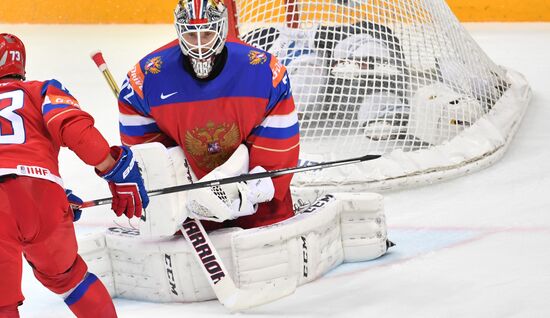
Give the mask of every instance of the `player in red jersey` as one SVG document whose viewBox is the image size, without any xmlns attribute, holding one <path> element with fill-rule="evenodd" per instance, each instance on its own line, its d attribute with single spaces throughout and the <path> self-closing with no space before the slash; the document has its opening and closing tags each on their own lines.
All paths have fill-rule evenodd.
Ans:
<svg viewBox="0 0 550 318">
<path fill-rule="evenodd" d="M 74 214 L 68 200 L 75 204 L 81 201 L 69 191 L 65 192 L 58 168 L 58 155 L 60 146 L 68 147 L 86 163 L 96 168 L 96 172 L 108 182 L 113 196 L 113 209 L 117 215 L 140 216 L 148 201 L 142 178 L 131 152 L 127 147 L 111 147 L 93 125 L 94 121 L 90 115 L 81 110 L 77 100 L 56 80 L 41 81 L 25 81 L 25 63 L 26 55 L 24 45 L 16 36 L 9 34 L 0 34 L 0 282 L 0 318 L 19 317 L 18 308 L 24 298 L 21 291 L 22 253 L 31 266 L 37 279 L 50 290 L 62 296 L 73 313 L 78 317 L 117 317 L 111 298 L 106 289 L 94 274 L 87 272 L 87 265 L 77 253 L 77 245 L 73 224 Z"/>
<path fill-rule="evenodd" d="M 150 142 L 160 142 L 167 146 L 179 145 L 183 150 L 193 173 L 199 178 L 217 178 L 225 173 L 216 174 L 215 168 L 220 167 L 243 143 L 248 149 L 246 172 L 272 170 L 296 166 L 298 161 L 299 145 L 299 125 L 286 68 L 273 55 L 240 42 L 227 42 L 228 22 L 227 9 L 221 0 L 200 1 L 180 0 L 175 11 L 175 23 L 178 34 L 178 39 L 149 54 L 135 65 L 124 82 L 119 99 L 121 141 L 128 146 Z M 238 192 L 239 199 L 232 202 L 222 199 L 229 210 L 222 216 L 216 214 L 216 209 L 209 209 L 205 204 L 217 199 L 204 193 L 213 189 L 209 188 L 189 192 L 189 202 L 195 202 L 207 215 L 200 215 L 194 207 L 189 209 L 192 216 L 202 219 L 231 220 L 222 224 L 205 224 L 208 230 L 223 226 L 250 228 L 282 221 L 294 215 L 291 195 L 289 187 L 292 176 L 287 175 L 261 181 L 222 186 L 226 192 Z"/>
</svg>

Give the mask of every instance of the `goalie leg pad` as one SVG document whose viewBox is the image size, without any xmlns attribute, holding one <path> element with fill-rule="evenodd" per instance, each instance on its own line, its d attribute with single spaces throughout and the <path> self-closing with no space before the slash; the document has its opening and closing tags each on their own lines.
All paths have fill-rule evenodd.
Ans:
<svg viewBox="0 0 550 318">
<path fill-rule="evenodd" d="M 177 185 L 188 184 L 196 180 L 196 179 L 188 164 L 182 149 L 178 147 L 167 149 L 161 143 L 150 143 L 133 146 L 132 150 L 140 168 L 146 189 L 151 190 L 155 190 Z M 151 197 L 149 205 L 143 213 L 139 223 L 140 234 L 146 237 L 151 237 L 172 236 L 177 230 L 178 225 L 187 217 L 187 211 L 185 207 L 187 199 L 187 192 L 178 192 L 174 193 Z"/>
<path fill-rule="evenodd" d="M 276 224 L 242 231 L 233 235 L 233 258 L 236 270 L 235 281 L 243 288 L 260 284 L 279 278 L 289 277 L 296 280 L 297 284 L 300 285 L 315 279 L 343 262 L 343 252 L 340 237 L 340 229 L 339 204 L 332 195 L 327 195 L 312 205 L 306 212 Z"/>
<path fill-rule="evenodd" d="M 379 257 L 386 252 L 387 233 L 381 195 L 370 193 L 344 193 L 323 196 L 299 214 L 285 221 L 271 225 L 247 230 L 236 228 L 223 229 L 209 233 L 209 237 L 216 248 L 225 266 L 237 285 L 242 289 L 256 288 L 281 280 L 294 280 L 297 286 L 315 280 L 343 262 L 365 261 Z M 79 240 L 80 252 L 92 271 L 104 282 L 111 295 L 131 299 L 161 302 L 190 302 L 216 299 L 215 295 L 196 260 L 189 244 L 181 236 L 155 239 L 142 237 L 137 231 L 113 227 L 105 234 L 90 236 L 86 241 Z"/>
<path fill-rule="evenodd" d="M 90 272 L 94 272 L 106 286 L 111 296 L 129 299 L 157 302 L 192 302 L 216 299 L 216 296 L 195 259 L 191 247 L 182 236 L 152 239 L 142 237 L 138 231 L 116 227 L 108 228 L 107 233 L 101 233 L 79 239 L 80 248 L 79 252 L 88 264 Z M 212 232 L 209 236 L 230 273 L 235 272 L 232 263 L 232 254 L 230 245 L 232 233 L 242 230 L 237 228 L 230 228 Z"/>
<path fill-rule="evenodd" d="M 78 237 L 78 252 L 81 256 L 88 266 L 88 270 L 96 275 L 103 283 L 112 297 L 113 297 L 117 294 L 116 292 L 112 266 L 111 261 L 110 254 L 107 246 L 104 232 L 97 233 L 88 234 L 82 237 Z"/>
<path fill-rule="evenodd" d="M 297 216 L 273 225 L 241 231 L 233 235 L 233 259 L 236 272 L 235 280 L 243 288 L 265 283 L 281 277 L 290 277 L 296 279 L 298 286 L 314 280 L 343 262 L 367 261 L 382 256 L 386 251 L 387 233 L 382 201 L 383 196 L 372 193 L 341 193 L 322 197 Z"/>
<path fill-rule="evenodd" d="M 383 196 L 375 193 L 339 193 L 333 195 L 341 202 L 341 236 L 344 253 L 344 262 L 349 262 L 368 261 L 379 257 L 385 254 L 387 250 L 387 230 L 383 202 Z"/>
</svg>

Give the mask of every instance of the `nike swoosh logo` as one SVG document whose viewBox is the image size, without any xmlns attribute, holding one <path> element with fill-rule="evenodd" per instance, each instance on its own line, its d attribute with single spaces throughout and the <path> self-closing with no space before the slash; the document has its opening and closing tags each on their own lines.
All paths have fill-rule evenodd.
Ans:
<svg viewBox="0 0 550 318">
<path fill-rule="evenodd" d="M 163 101 L 164 100 L 178 93 L 179 92 L 176 92 L 166 95 L 165 96 L 163 92 L 160 97 Z"/>
</svg>

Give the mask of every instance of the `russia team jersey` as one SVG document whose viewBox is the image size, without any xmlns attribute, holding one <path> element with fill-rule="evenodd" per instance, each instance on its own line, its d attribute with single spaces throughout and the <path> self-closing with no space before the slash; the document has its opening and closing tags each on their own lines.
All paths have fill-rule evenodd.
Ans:
<svg viewBox="0 0 550 318">
<path fill-rule="evenodd" d="M 0 82 L 0 175 L 13 174 L 47 179 L 62 185 L 58 165 L 58 155 L 60 147 L 66 145 L 64 138 L 63 130 L 70 123 L 81 121 L 85 122 L 85 126 L 93 126 L 93 117 L 81 110 L 77 100 L 56 80 L 50 80 L 45 82 L 37 81 L 22 82 L 18 81 Z M 100 153 L 96 155 L 106 157 L 108 149 L 101 141 Z M 64 137 L 78 142 L 79 136 Z M 91 158 L 91 162 L 99 161 L 95 158 Z"/>
<path fill-rule="evenodd" d="M 176 40 L 144 57 L 129 73 L 123 84 L 119 99 L 121 141 L 128 145 L 157 141 L 169 146 L 181 145 L 194 173 L 200 178 L 226 161 L 240 144 L 244 143 L 248 146 L 250 155 L 250 168 L 261 166 L 268 170 L 297 166 L 299 147 L 299 124 L 285 67 L 268 53 L 241 43 L 226 43 L 227 59 L 222 71 L 213 79 L 208 81 L 196 79 L 184 69 L 184 57 Z M 275 186 L 275 199 L 271 202 L 260 205 L 260 209 L 283 209 L 287 212 L 292 210 L 289 188 L 291 175 L 272 179 Z"/>
</svg>

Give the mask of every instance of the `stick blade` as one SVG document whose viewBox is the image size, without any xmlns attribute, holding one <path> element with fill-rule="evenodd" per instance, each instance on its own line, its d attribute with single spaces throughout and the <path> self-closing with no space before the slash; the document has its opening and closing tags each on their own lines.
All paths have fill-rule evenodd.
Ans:
<svg viewBox="0 0 550 318">
<path fill-rule="evenodd" d="M 364 156 L 359 158 L 359 159 L 361 162 L 366 161 L 373 160 L 377 159 L 381 157 L 381 155 L 366 155 Z"/>
</svg>

